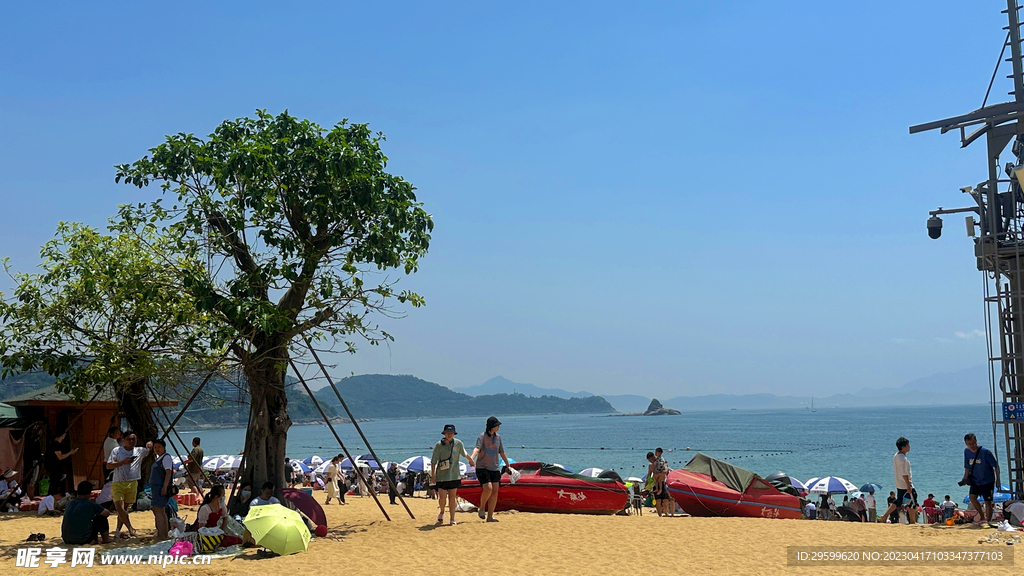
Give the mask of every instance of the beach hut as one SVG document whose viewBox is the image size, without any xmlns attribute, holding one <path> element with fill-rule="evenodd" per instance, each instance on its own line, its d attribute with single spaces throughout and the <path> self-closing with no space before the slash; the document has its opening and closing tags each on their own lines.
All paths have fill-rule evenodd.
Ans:
<svg viewBox="0 0 1024 576">
<path fill-rule="evenodd" d="M 79 451 L 70 457 L 74 485 L 84 480 L 88 480 L 99 486 L 103 485 L 102 448 L 109 426 L 121 424 L 118 414 L 120 407 L 111 386 L 103 389 L 89 402 L 80 403 L 51 385 L 9 398 L 5 403 L 16 408 L 22 419 L 11 422 L 45 422 L 50 433 L 54 434 L 64 430 L 70 423 L 69 437 Z M 10 461 L 0 458 L 0 463 L 6 468 L 18 468 L 21 464 L 21 451 Z M 177 402 L 172 400 L 150 400 L 149 404 L 152 408 L 177 406 Z"/>
</svg>

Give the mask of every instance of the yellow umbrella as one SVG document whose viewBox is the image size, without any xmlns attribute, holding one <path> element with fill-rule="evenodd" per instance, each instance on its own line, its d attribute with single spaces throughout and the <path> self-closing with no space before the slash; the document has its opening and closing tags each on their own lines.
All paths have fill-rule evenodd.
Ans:
<svg viewBox="0 0 1024 576">
<path fill-rule="evenodd" d="M 245 528 L 251 533 L 257 545 L 262 546 L 282 556 L 307 550 L 311 535 L 300 515 L 296 512 L 278 504 L 270 504 L 259 506 L 252 506 L 244 521 Z"/>
</svg>

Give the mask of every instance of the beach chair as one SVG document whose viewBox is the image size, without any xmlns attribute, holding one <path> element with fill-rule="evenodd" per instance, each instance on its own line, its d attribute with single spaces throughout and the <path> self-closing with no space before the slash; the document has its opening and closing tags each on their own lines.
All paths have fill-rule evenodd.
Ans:
<svg viewBox="0 0 1024 576">
<path fill-rule="evenodd" d="M 940 521 L 941 512 L 939 508 L 933 507 L 922 507 L 922 511 L 924 512 L 926 519 L 927 523 L 931 524 L 936 523 Z"/>
<path fill-rule="evenodd" d="M 633 514 L 642 516 L 643 512 L 644 497 L 641 493 L 640 487 L 638 484 L 634 483 L 631 489 L 631 493 L 629 503 L 628 505 Z"/>
</svg>

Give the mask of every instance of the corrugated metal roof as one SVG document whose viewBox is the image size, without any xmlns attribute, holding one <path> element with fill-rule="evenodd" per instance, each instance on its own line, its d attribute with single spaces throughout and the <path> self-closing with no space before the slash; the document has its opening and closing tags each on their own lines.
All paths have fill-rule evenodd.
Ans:
<svg viewBox="0 0 1024 576">
<path fill-rule="evenodd" d="M 54 384 L 37 390 L 6 399 L 4 402 L 13 406 L 36 404 L 42 402 L 73 402 L 71 397 L 57 390 Z M 106 387 L 96 396 L 95 401 L 102 402 L 117 402 L 111 387 Z M 177 405 L 177 401 L 168 399 L 163 399 L 159 404 L 168 405 Z M 80 403 L 86 404 L 95 392 L 92 392 L 88 398 Z M 151 403 L 157 403 L 152 398 Z"/>
</svg>

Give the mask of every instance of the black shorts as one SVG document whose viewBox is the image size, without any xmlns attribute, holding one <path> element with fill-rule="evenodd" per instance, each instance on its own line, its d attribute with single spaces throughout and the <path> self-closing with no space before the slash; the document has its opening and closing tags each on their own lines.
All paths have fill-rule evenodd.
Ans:
<svg viewBox="0 0 1024 576">
<path fill-rule="evenodd" d="M 481 485 L 489 483 L 500 483 L 501 477 L 501 472 L 477 467 L 476 470 L 476 475 Z"/>
<path fill-rule="evenodd" d="M 907 489 L 897 489 L 897 493 L 896 502 L 897 507 L 903 507 L 904 498 L 907 493 Z M 916 488 L 911 490 L 912 505 L 916 507 L 918 504 Z"/>
<path fill-rule="evenodd" d="M 456 480 L 448 481 L 440 481 L 436 483 L 436 488 L 439 490 L 449 490 L 458 489 L 461 485 L 461 478 Z"/>
<path fill-rule="evenodd" d="M 979 496 L 983 498 L 985 502 L 993 503 L 994 486 L 995 486 L 994 482 L 990 483 L 977 485 L 971 485 L 969 494 Z"/>
<path fill-rule="evenodd" d="M 665 484 L 660 485 L 656 484 L 652 492 L 652 496 L 658 500 L 672 499 Z"/>
</svg>

